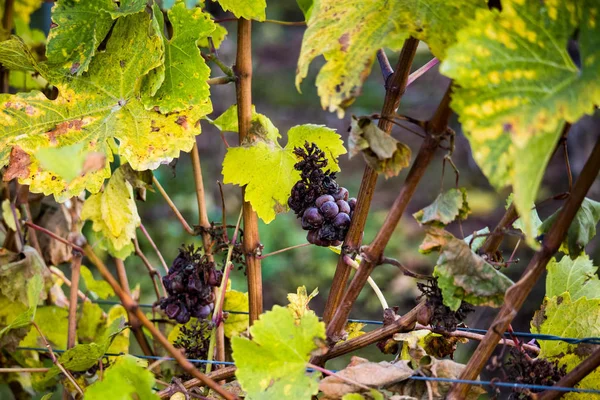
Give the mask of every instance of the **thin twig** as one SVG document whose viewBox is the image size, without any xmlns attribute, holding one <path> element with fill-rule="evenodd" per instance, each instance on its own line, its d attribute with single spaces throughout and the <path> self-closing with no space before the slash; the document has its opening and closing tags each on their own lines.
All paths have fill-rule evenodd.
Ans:
<svg viewBox="0 0 600 400">
<path fill-rule="evenodd" d="M 56 365 L 67 378 L 73 385 L 78 392 L 83 396 L 84 392 L 83 391 L 69 371 L 66 370 L 58 360 L 54 353 L 52 348 L 39 327 L 36 323 L 32 321 L 31 323 L 38 332 L 48 351 L 54 365 Z"/>
<path fill-rule="evenodd" d="M 33 223 L 27 220 L 24 224 L 31 228 L 44 233 L 56 240 L 64 244 L 81 253 L 83 253 L 83 249 L 75 244 L 57 235 L 51 231 L 47 229 Z"/>
<path fill-rule="evenodd" d="M 160 251 L 151 237 L 146 229 L 143 224 L 142 225 L 141 222 L 139 227 L 142 232 L 149 242 L 152 248 L 153 248 L 157 255 L 162 265 L 165 270 L 165 273 L 168 274 L 169 270 L 169 268 L 165 260 Z"/>
<path fill-rule="evenodd" d="M 236 366 L 230 366 L 223 368 L 207 374 L 208 377 L 217 381 L 218 381 L 230 378 L 234 376 L 236 370 Z M 170 397 L 177 391 L 174 385 L 172 385 L 168 388 L 164 389 L 157 393 L 161 399 L 165 399 Z M 196 378 L 191 379 L 182 383 L 185 389 L 189 389 L 195 387 L 204 385 L 203 382 Z"/>
<path fill-rule="evenodd" d="M 384 49 L 379 49 L 377 52 L 377 59 L 381 69 L 385 86 L 387 90 L 388 81 L 390 77 L 394 72 L 394 71 L 388 59 Z"/>
<path fill-rule="evenodd" d="M 0 368 L 0 373 L 43 373 L 47 372 L 51 369 L 49 368 Z"/>
<path fill-rule="evenodd" d="M 432 278 L 430 275 L 425 275 L 414 272 L 409 269 L 405 266 L 399 261 L 395 259 L 388 257 L 383 256 L 380 261 L 380 264 L 387 264 L 395 266 L 401 270 L 404 275 L 412 277 L 418 279 L 428 280 Z"/>
<path fill-rule="evenodd" d="M 112 274 L 89 245 L 86 245 L 84 250 L 86 255 L 99 271 L 102 276 L 111 286 L 121 301 L 125 308 L 136 315 L 140 322 L 182 367 L 188 373 L 201 381 L 216 392 L 228 400 L 233 400 L 238 399 L 238 397 L 224 389 L 213 380 L 199 371 L 182 353 L 171 344 L 168 340 L 154 325 L 145 315 L 136 302 L 132 299 L 130 295 L 123 291 L 121 287 Z"/>
<path fill-rule="evenodd" d="M 385 297 L 376 283 L 370 276 L 367 281 L 373 290 L 381 305 L 384 311 L 389 308 L 389 306 L 385 298 Z M 355 260 L 351 259 L 348 255 L 344 255 L 343 259 L 346 263 L 357 271 L 359 270 L 360 266 Z"/>
<path fill-rule="evenodd" d="M 303 247 L 306 247 L 312 245 L 309 243 L 304 243 L 300 244 L 281 249 L 276 251 L 259 256 L 260 259 L 262 259 L 291 250 Z"/>
<path fill-rule="evenodd" d="M 406 86 L 408 87 L 410 85 L 428 71 L 440 62 L 437 58 L 434 58 L 428 62 L 421 67 L 410 75 L 407 82 Z"/>
<path fill-rule="evenodd" d="M 221 85 L 228 84 L 235 81 L 232 77 L 228 76 L 220 76 L 222 77 L 217 77 L 208 79 L 206 82 L 210 85 Z"/>
<path fill-rule="evenodd" d="M 165 297 L 167 297 L 167 293 L 159 274 L 144 254 L 141 249 L 138 241 L 136 237 L 133 240 L 134 245 L 135 253 L 140 259 L 147 269 L 154 287 L 155 294 L 158 301 L 161 297 L 159 288 L 159 284 L 161 286 L 163 295 Z"/>
<path fill-rule="evenodd" d="M 334 377 L 342 381 L 350 384 L 364 390 L 369 391 L 371 388 L 354 380 L 334 372 L 313 364 L 307 362 L 307 367 L 318 371 L 326 375 Z"/>
<path fill-rule="evenodd" d="M 562 137 L 563 152 L 566 169 L 568 180 L 569 188 L 569 192 L 573 191 L 572 190 L 573 182 L 571 167 L 569 159 L 568 148 L 566 137 Z"/>
<path fill-rule="evenodd" d="M 176 216 L 179 221 L 183 227 L 190 235 L 194 235 L 195 233 L 194 231 L 187 222 L 178 209 L 164 189 L 160 184 L 156 177 L 153 177 L 153 183 L 156 187 Z"/>
</svg>

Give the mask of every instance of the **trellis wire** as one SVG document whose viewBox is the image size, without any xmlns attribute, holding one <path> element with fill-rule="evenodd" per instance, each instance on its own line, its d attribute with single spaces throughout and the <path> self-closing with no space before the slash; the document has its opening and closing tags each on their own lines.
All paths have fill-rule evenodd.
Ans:
<svg viewBox="0 0 600 400">
<path fill-rule="evenodd" d="M 454 383 L 463 383 L 472 385 L 496 387 L 502 387 L 516 389 L 543 390 L 550 390 L 564 392 L 584 393 L 600 395 L 600 390 L 575 388 L 517 383 L 492 381 L 481 381 L 454 379 L 413 375 L 407 379 L 415 380 Z M 197 359 L 188 359 L 191 363 L 208 364 L 216 364 L 220 365 L 235 366 L 234 362 Z M 130 355 L 142 359 L 176 361 L 171 357 L 152 356 L 142 355 Z M 45 352 L 49 352 L 48 348 L 24 347 L 17 347 L 17 350 Z M 119 356 L 124 355 L 124 353 L 105 353 L 104 356 Z M 61 350 L 53 349 L 53 352 L 60 354 L 67 350 Z M 309 367 L 306 371 L 313 372 Z"/>
<path fill-rule="evenodd" d="M 510 338 L 514 337 L 552 341 L 562 341 L 571 344 L 579 344 L 583 343 L 588 344 L 600 345 L 600 337 L 573 338 L 544 334 L 537 334 L 525 332 L 515 332 L 511 333 L 505 332 L 503 337 Z M 348 319 L 349 322 L 360 323 L 371 325 L 383 325 L 383 322 L 374 320 L 358 319 Z M 481 334 L 485 334 L 487 331 L 483 329 L 467 328 L 458 327 L 458 331 L 468 332 Z M 100 300 L 95 300 L 93 303 L 111 305 L 120 305 L 120 303 L 116 301 Z M 231 314 L 248 314 L 248 312 L 222 310 Z M 139 304 L 140 307 L 148 308 L 152 308 L 153 304 Z"/>
</svg>

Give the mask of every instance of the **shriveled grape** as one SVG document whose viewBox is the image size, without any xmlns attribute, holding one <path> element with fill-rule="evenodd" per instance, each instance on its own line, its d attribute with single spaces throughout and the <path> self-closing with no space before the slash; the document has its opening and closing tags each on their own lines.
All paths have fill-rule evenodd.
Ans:
<svg viewBox="0 0 600 400">
<path fill-rule="evenodd" d="M 323 205 L 319 209 L 321 213 L 325 218 L 330 220 L 334 218 L 339 212 L 339 208 L 337 204 L 332 201 L 330 201 L 323 203 Z"/>
<path fill-rule="evenodd" d="M 320 207 L 326 202 L 331 201 L 335 201 L 333 196 L 329 195 L 323 195 L 319 197 L 318 197 L 315 202 L 315 206 L 319 208 Z"/>
<path fill-rule="evenodd" d="M 305 224 L 313 228 L 318 228 L 324 223 L 324 218 L 317 208 L 312 207 L 307 209 L 306 209 L 303 215 L 302 219 L 303 225 Z"/>
<path fill-rule="evenodd" d="M 350 214 L 351 210 L 351 209 L 348 203 L 344 200 L 339 200 L 335 203 L 337 204 L 339 208 L 339 212 L 342 213 Z"/>
</svg>

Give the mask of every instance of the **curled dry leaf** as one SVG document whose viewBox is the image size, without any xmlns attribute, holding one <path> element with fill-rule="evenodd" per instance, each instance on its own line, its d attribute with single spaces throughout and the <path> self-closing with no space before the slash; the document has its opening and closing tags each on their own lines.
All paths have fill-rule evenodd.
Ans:
<svg viewBox="0 0 600 400">
<path fill-rule="evenodd" d="M 401 170 L 409 165 L 411 157 L 411 151 L 409 147 L 393 138 L 375 125 L 370 118 L 366 117 L 357 118 L 353 116 L 352 124 L 348 141 L 349 155 L 351 157 L 361 152 L 365 160 L 369 166 L 379 173 L 383 173 L 387 178 L 397 176 Z"/>
</svg>

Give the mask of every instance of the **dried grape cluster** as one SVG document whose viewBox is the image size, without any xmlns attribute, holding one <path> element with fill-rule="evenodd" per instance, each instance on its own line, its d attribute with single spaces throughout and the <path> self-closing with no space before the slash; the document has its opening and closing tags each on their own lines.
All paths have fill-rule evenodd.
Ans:
<svg viewBox="0 0 600 400">
<path fill-rule="evenodd" d="M 181 328 L 177 337 L 173 344 L 177 348 L 185 349 L 185 354 L 188 359 L 206 359 L 208 355 L 209 345 L 212 326 L 212 321 L 206 320 L 199 320 L 195 323 L 181 326 Z"/>
<path fill-rule="evenodd" d="M 158 303 L 161 309 L 165 310 L 168 317 L 174 319 L 179 323 L 187 323 L 192 316 L 201 319 L 205 318 L 213 311 L 215 297 L 213 293 L 213 287 L 220 285 L 222 277 L 222 272 L 215 269 L 215 263 L 210 261 L 196 249 L 192 245 L 180 248 L 179 254 L 175 259 L 167 275 L 163 277 L 163 283 L 168 293 L 168 297 L 161 299 Z"/>
<path fill-rule="evenodd" d="M 307 238 L 309 243 L 321 246 L 340 245 L 344 239 L 349 228 L 356 202 L 355 198 L 348 198 L 349 194 L 348 190 L 339 186 L 335 180 L 335 174 L 329 170 L 323 171 L 327 165 L 325 153 L 314 144 L 306 142 L 303 148 L 299 147 L 295 148 L 294 153 L 301 160 L 293 166 L 301 173 L 301 178 L 293 187 L 288 202 L 289 206 L 302 221 L 302 228 L 308 231 Z"/>
<path fill-rule="evenodd" d="M 436 329 L 441 329 L 450 332 L 456 330 L 457 326 L 466 319 L 467 315 L 475 310 L 473 306 L 468 302 L 462 301 L 460 306 L 457 311 L 453 311 L 443 303 L 442 293 L 437 283 L 437 279 L 430 280 L 425 283 L 417 283 L 418 288 L 426 298 L 425 306 L 419 314 L 418 318 L 418 322 L 424 325 L 430 325 Z"/>
</svg>

